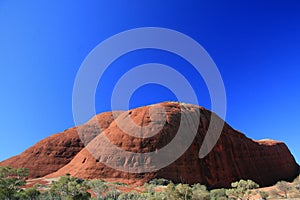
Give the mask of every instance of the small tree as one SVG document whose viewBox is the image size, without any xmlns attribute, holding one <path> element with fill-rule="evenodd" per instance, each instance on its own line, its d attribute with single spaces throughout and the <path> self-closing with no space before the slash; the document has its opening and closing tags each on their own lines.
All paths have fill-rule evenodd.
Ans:
<svg viewBox="0 0 300 200">
<path fill-rule="evenodd" d="M 169 183 L 171 184 L 168 184 L 166 190 L 165 189 L 167 199 L 170 200 L 171 200 L 175 199 L 174 195 L 175 195 L 174 193 L 175 189 L 175 185 L 173 183 Z"/>
<path fill-rule="evenodd" d="M 90 180 L 88 184 L 90 188 L 94 193 L 96 195 L 96 199 L 101 199 L 104 195 L 105 197 L 105 193 L 108 191 L 108 187 L 105 181 L 101 180 L 96 180 L 96 179 L 94 180 Z"/>
<path fill-rule="evenodd" d="M 193 192 L 192 194 L 192 189 L 190 188 L 188 184 L 180 184 L 182 183 L 178 184 L 175 188 L 175 192 L 174 190 L 177 199 L 181 199 L 186 200 L 191 199 Z"/>
<path fill-rule="evenodd" d="M 40 198 L 40 192 L 35 188 L 28 188 L 26 189 L 21 191 L 14 196 L 18 197 L 15 199 L 22 200 L 39 200 Z"/>
<path fill-rule="evenodd" d="M 284 193 L 284 197 L 287 198 L 288 198 L 288 192 L 292 189 L 288 182 L 284 181 L 280 181 L 276 184 L 276 188 L 282 192 Z"/>
<path fill-rule="evenodd" d="M 113 200 L 117 200 L 118 198 L 121 194 L 121 192 L 114 187 L 112 188 L 109 189 L 109 190 L 105 195 L 103 199 Z"/>
<path fill-rule="evenodd" d="M 208 200 L 210 199 L 210 195 L 205 185 L 195 184 L 193 184 L 191 190 L 192 188 L 192 200 Z"/>
<path fill-rule="evenodd" d="M 299 176 L 293 181 L 293 185 L 295 189 L 299 192 L 300 192 L 300 176 Z"/>
<path fill-rule="evenodd" d="M 248 200 L 250 195 L 251 194 L 253 189 L 257 189 L 259 186 L 258 184 L 251 180 L 239 180 L 241 181 L 234 182 L 231 184 L 232 188 L 227 190 L 226 191 L 226 195 L 235 197 L 236 198 L 243 198 L 245 195 Z"/>
<path fill-rule="evenodd" d="M 266 200 L 269 196 L 269 194 L 265 191 L 259 191 L 260 197 L 264 200 Z"/>
<path fill-rule="evenodd" d="M 53 182 L 49 191 L 51 197 L 54 199 L 58 198 L 59 199 L 64 199 L 69 200 L 67 199 L 74 200 L 88 200 L 91 195 L 86 191 L 90 188 L 89 187 L 85 181 L 79 178 L 73 177 L 69 176 L 71 175 L 67 175 L 62 177 L 57 181 Z"/>
<path fill-rule="evenodd" d="M 177 199 L 184 200 L 191 199 L 192 197 L 192 188 L 187 184 L 181 184 L 181 183 L 175 186 L 173 183 L 169 183 L 171 184 L 168 184 L 166 190 L 165 188 L 165 193 L 166 199 L 171 200 L 179 200 Z"/>
<path fill-rule="evenodd" d="M 16 169 L 9 167 L 0 167 L 0 199 L 7 199 L 11 200 L 16 199 L 18 195 L 17 194 L 23 190 L 20 188 L 26 184 L 26 179 L 28 175 L 28 169 L 22 168 Z"/>
</svg>

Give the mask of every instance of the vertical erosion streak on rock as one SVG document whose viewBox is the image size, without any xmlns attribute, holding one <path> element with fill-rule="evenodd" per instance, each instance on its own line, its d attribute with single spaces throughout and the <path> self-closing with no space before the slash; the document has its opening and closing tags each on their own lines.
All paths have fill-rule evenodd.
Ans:
<svg viewBox="0 0 300 200">
<path fill-rule="evenodd" d="M 144 133 L 143 135 L 144 128 L 144 124 L 145 118 L 146 116 L 149 109 L 148 110 L 146 109 L 145 109 L 142 116 L 141 123 L 140 136 L 139 141 L 140 139 L 140 155 L 139 162 L 142 162 L 138 165 L 141 167 L 141 170 L 144 170 L 144 165 L 145 165 L 143 153 L 143 139 Z"/>
<path fill-rule="evenodd" d="M 248 144 L 244 141 L 242 141 L 246 148 L 247 157 L 249 157 L 249 159 L 248 159 L 251 165 L 251 170 L 254 176 L 258 178 L 257 179 L 256 181 L 258 182 L 262 182 L 261 178 L 258 172 L 257 166 L 253 163 L 255 163 L 254 156 L 253 158 L 252 153 Z"/>
</svg>

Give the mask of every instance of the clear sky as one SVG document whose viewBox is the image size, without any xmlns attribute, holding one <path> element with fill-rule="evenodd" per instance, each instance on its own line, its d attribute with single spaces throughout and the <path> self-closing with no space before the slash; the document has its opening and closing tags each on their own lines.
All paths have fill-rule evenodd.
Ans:
<svg viewBox="0 0 300 200">
<path fill-rule="evenodd" d="M 300 161 L 299 135 L 300 103 L 300 4 L 298 0 L 249 1 L 233 0 L 225 1 L 144 1 L 118 1 L 21 1 L 0 0 L 0 89 L 1 93 L 0 104 L 0 148 L 0 160 L 18 154 L 38 141 L 52 134 L 74 126 L 72 111 L 72 90 L 76 74 L 83 60 L 96 45 L 107 38 L 122 31 L 133 28 L 153 26 L 174 29 L 192 37 L 204 47 L 216 63 L 224 81 L 227 97 L 227 115 L 225 120 L 233 127 L 243 132 L 249 137 L 256 139 L 270 138 L 283 141 L 287 144 L 299 163 Z M 149 62 L 156 62 L 174 66 L 190 79 L 199 99 L 199 104 L 209 109 L 210 101 L 207 89 L 202 81 L 197 82 L 186 61 L 170 53 L 156 50 L 145 50 L 130 53 L 121 57 L 113 63 L 103 80 L 106 84 L 105 88 L 96 95 L 96 104 L 97 112 L 110 110 L 109 93 L 117 79 L 132 66 Z M 130 101 L 130 108 L 166 100 L 176 100 L 175 96 L 169 89 L 156 85 L 146 85 L 135 92 Z"/>
</svg>

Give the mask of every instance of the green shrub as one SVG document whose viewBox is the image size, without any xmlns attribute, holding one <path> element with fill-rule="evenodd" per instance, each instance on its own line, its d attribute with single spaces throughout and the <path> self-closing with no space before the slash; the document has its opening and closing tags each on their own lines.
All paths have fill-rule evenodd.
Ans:
<svg viewBox="0 0 300 200">
<path fill-rule="evenodd" d="M 127 192 L 129 193 L 124 193 L 120 195 L 119 196 L 117 200 L 130 200 L 128 199 L 133 200 L 140 200 L 142 199 L 140 194 L 136 192 Z"/>
<path fill-rule="evenodd" d="M 222 200 L 227 199 L 226 190 L 227 189 L 222 188 L 220 189 L 214 189 L 210 191 L 210 199 L 213 200 Z"/>
<path fill-rule="evenodd" d="M 160 179 L 153 179 L 149 181 L 149 184 L 158 185 L 166 186 L 172 182 L 168 180 L 163 178 L 158 178 Z"/>
<path fill-rule="evenodd" d="M 103 199 L 108 200 L 117 200 L 118 198 L 122 193 L 114 187 L 115 188 L 110 188 L 108 192 L 106 192 L 106 193 L 103 197 Z"/>
<path fill-rule="evenodd" d="M 87 183 L 89 187 L 93 192 L 96 196 L 96 199 L 101 199 L 105 194 L 108 190 L 108 186 L 106 182 L 102 180 L 98 180 L 94 179 L 96 180 L 87 181 L 89 182 Z"/>
<path fill-rule="evenodd" d="M 166 189 L 165 191 L 166 195 L 166 199 L 171 200 L 184 200 L 191 199 L 192 197 L 192 188 L 187 184 L 182 184 L 174 185 L 173 183 L 169 183 L 171 184 L 168 184 Z"/>
<path fill-rule="evenodd" d="M 0 167 L 0 199 L 7 199 L 11 200 L 18 199 L 21 194 L 18 193 L 22 192 L 22 185 L 23 187 L 26 183 L 26 179 L 28 175 L 28 169 L 22 168 L 14 169 L 16 168 L 6 167 Z"/>
<path fill-rule="evenodd" d="M 226 190 L 226 194 L 227 196 L 237 198 L 237 199 L 247 197 L 248 200 L 250 195 L 251 194 L 253 189 L 257 189 L 259 186 L 258 184 L 251 180 L 239 180 L 241 181 L 234 182 L 231 184 L 232 188 Z"/>
<path fill-rule="evenodd" d="M 204 185 L 198 184 L 194 184 L 194 186 L 193 184 L 191 188 L 192 190 L 192 198 L 190 199 L 197 200 L 209 200 L 210 198 L 210 194 L 207 190 L 206 186 Z"/>
<path fill-rule="evenodd" d="M 192 189 L 190 188 L 188 184 L 183 184 L 179 183 L 181 184 L 176 185 L 174 193 L 174 197 L 176 197 L 176 199 L 185 199 L 183 200 L 191 199 L 193 192 L 192 194 Z"/>
<path fill-rule="evenodd" d="M 58 181 L 54 181 L 51 185 L 50 189 L 48 192 L 51 200 L 52 199 L 56 199 L 73 200 L 87 200 L 89 199 L 91 195 L 87 191 L 89 188 L 87 182 L 79 178 L 73 177 L 72 177 L 68 175 L 61 177 Z"/>
</svg>

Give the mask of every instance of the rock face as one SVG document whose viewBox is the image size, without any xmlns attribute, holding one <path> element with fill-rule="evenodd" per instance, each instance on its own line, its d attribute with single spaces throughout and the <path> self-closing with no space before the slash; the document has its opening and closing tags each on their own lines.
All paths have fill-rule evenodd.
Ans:
<svg viewBox="0 0 300 200">
<path fill-rule="evenodd" d="M 118 114 L 117 118 L 113 120 L 111 113 L 100 114 L 81 127 L 78 137 L 74 128 L 48 138 L 38 143 L 18 156 L 4 161 L 0 165 L 11 165 L 15 167 L 26 167 L 33 171 L 32 177 L 42 176 L 53 177 L 64 175 L 68 173 L 74 176 L 91 179 L 97 178 L 137 184 L 142 184 L 154 178 L 166 178 L 175 182 L 196 183 L 205 184 L 208 188 L 227 187 L 234 181 L 241 179 L 251 179 L 255 181 L 261 186 L 267 186 L 273 184 L 279 180 L 293 180 L 299 173 L 299 167 L 285 144 L 281 142 L 270 140 L 255 141 L 248 138 L 243 134 L 235 130 L 225 123 L 220 138 L 210 153 L 201 160 L 198 155 L 210 122 L 211 112 L 199 106 L 167 102 L 139 108 Z M 126 173 L 126 166 L 135 165 L 141 165 L 146 169 L 153 167 L 154 160 L 147 156 L 140 162 L 131 156 L 120 158 L 115 150 L 108 147 L 103 142 L 103 137 L 108 138 L 111 143 L 120 149 L 130 152 L 139 153 L 156 152 L 172 142 L 175 137 L 181 123 L 185 124 L 184 130 L 186 135 L 196 129 L 196 134 L 187 150 L 174 162 L 158 170 L 144 173 Z M 115 165 L 125 170 L 120 171 L 103 164 L 106 159 Z M 166 110 L 150 115 L 151 109 L 162 107 Z M 181 121 L 182 114 L 189 117 L 185 123 Z M 128 119 L 132 119 L 135 125 L 129 123 Z M 101 131 L 97 127 L 97 121 L 100 123 Z M 136 129 L 135 124 L 144 128 Z M 182 145 L 178 144 L 176 148 L 180 149 Z M 83 149 L 83 141 L 87 145 Z M 167 120 L 162 122 L 162 117 Z M 79 138 L 84 138 L 82 143 Z M 183 143 L 186 138 L 182 138 Z"/>
<path fill-rule="evenodd" d="M 84 136 L 82 141 L 75 127 L 68 129 L 63 132 L 52 135 L 42 140 L 26 150 L 24 152 L 17 156 L 12 157 L 4 161 L 0 162 L 0 166 L 9 166 L 17 168 L 24 167 L 29 169 L 29 178 L 35 178 L 42 177 L 56 171 L 70 162 L 84 147 L 85 142 L 93 139 L 96 135 L 100 133 L 99 127 L 95 125 L 97 120 L 102 129 L 102 131 L 106 129 L 113 120 L 111 112 L 107 112 L 99 115 L 93 118 L 87 123 L 81 126 L 86 130 L 85 138 Z"/>
</svg>

